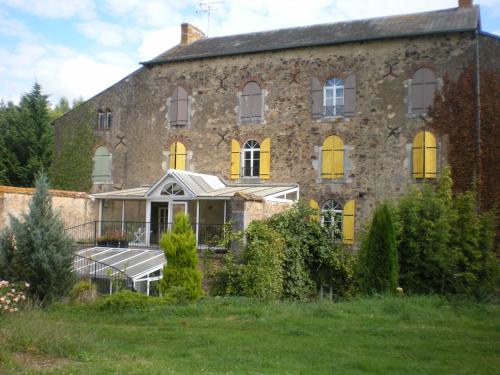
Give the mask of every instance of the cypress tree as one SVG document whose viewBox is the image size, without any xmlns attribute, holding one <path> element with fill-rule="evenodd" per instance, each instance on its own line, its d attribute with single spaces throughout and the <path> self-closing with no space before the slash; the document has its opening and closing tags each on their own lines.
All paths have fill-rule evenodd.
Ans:
<svg viewBox="0 0 500 375">
<path fill-rule="evenodd" d="M 35 298 L 43 303 L 48 303 L 55 298 L 65 295 L 71 287 L 74 280 L 71 268 L 73 261 L 74 242 L 65 234 L 63 224 L 57 212 L 53 212 L 48 182 L 45 174 L 40 174 L 36 180 L 36 190 L 29 204 L 29 212 L 19 220 L 13 217 L 10 218 L 10 232 L 5 232 L 0 241 L 0 263 L 9 267 L 11 281 L 25 281 L 30 284 L 29 293 Z"/>
<path fill-rule="evenodd" d="M 362 242 L 359 263 L 359 272 L 360 287 L 363 292 L 368 294 L 375 293 L 395 292 L 398 285 L 398 266 L 396 236 L 394 221 L 392 210 L 387 203 L 383 203 L 376 208 L 368 233 Z"/>
<path fill-rule="evenodd" d="M 172 291 L 172 288 L 179 287 L 184 288 L 188 299 L 193 300 L 202 295 L 201 282 L 201 273 L 198 269 L 198 258 L 196 252 L 196 240 L 195 235 L 189 223 L 187 216 L 183 214 L 178 214 L 175 218 L 172 231 L 163 234 L 160 244 L 164 251 L 167 262 L 163 271 L 163 277 L 160 283 L 160 290 L 167 294 Z"/>
</svg>

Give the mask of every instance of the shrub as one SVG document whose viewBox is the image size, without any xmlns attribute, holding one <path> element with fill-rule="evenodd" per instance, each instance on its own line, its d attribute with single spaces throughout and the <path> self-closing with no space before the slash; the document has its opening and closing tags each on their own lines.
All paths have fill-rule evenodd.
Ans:
<svg viewBox="0 0 500 375">
<path fill-rule="evenodd" d="M 19 311 L 19 310 L 26 299 L 25 291 L 30 285 L 26 283 L 12 283 L 8 281 L 4 280 L 0 280 L 0 314 L 5 313 L 11 313 Z"/>
<path fill-rule="evenodd" d="M 143 309 L 154 303 L 154 299 L 159 299 L 154 297 L 150 297 L 144 294 L 139 293 L 128 290 L 123 290 L 121 291 L 101 298 L 97 300 L 97 307 L 102 310 L 109 310 L 114 311 L 136 309 Z"/>
<path fill-rule="evenodd" d="M 247 245 L 244 251 L 243 256 L 244 263 L 241 270 L 242 291 L 244 295 L 264 299 L 276 299 L 281 297 L 283 288 L 283 270 L 282 265 L 284 257 L 284 241 L 280 234 L 268 227 L 264 222 L 254 221 L 249 226 L 246 231 Z"/>
<path fill-rule="evenodd" d="M 70 297 L 71 301 L 76 302 L 91 302 L 97 299 L 97 289 L 95 285 L 89 280 L 81 280 L 73 285 L 70 293 Z"/>
<path fill-rule="evenodd" d="M 71 268 L 73 260 L 73 241 L 65 234 L 62 221 L 57 213 L 53 211 L 49 187 L 46 176 L 42 174 L 36 178 L 36 190 L 30 202 L 28 214 L 24 214 L 20 220 L 10 216 L 11 229 L 4 233 L 0 242 L 0 254 L 2 267 L 7 267 L 11 277 L 11 281 L 27 281 L 30 285 L 28 292 L 35 298 L 44 303 L 48 303 L 54 298 L 66 295 L 74 282 Z"/>
<path fill-rule="evenodd" d="M 178 214 L 175 219 L 171 232 L 164 233 L 161 239 L 160 244 L 165 253 L 167 261 L 163 271 L 163 277 L 160 282 L 160 290 L 167 295 L 172 287 L 181 287 L 185 288 L 191 301 L 202 295 L 201 282 L 201 274 L 198 268 L 198 260 L 196 252 L 196 239 L 187 217 L 183 214 Z"/>
<path fill-rule="evenodd" d="M 376 207 L 373 217 L 367 236 L 363 239 L 359 256 L 358 273 L 358 277 L 361 291 L 368 294 L 389 292 L 394 293 L 398 285 L 398 263 L 393 209 L 386 202 Z"/>
</svg>

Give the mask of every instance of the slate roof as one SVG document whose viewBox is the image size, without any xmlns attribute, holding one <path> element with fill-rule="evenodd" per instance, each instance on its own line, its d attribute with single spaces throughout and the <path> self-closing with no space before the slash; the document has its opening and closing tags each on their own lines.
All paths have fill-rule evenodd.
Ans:
<svg viewBox="0 0 500 375">
<path fill-rule="evenodd" d="M 179 45 L 142 64 L 148 65 L 213 57 L 306 47 L 337 44 L 351 42 L 434 34 L 453 32 L 472 31 L 479 27 L 479 6 L 468 8 L 456 8 L 403 15 L 382 17 L 344 22 L 324 24 L 228 36 L 208 38 L 197 41 L 187 45 Z"/>
</svg>

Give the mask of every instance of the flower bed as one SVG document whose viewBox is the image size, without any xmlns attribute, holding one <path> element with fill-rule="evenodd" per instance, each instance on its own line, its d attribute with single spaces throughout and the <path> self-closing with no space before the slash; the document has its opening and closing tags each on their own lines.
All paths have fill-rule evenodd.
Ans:
<svg viewBox="0 0 500 375">
<path fill-rule="evenodd" d="M 22 304 L 26 299 L 25 290 L 29 287 L 29 283 L 13 283 L 4 280 L 0 280 L 0 313 L 10 313 L 17 312 L 20 308 Z"/>
</svg>

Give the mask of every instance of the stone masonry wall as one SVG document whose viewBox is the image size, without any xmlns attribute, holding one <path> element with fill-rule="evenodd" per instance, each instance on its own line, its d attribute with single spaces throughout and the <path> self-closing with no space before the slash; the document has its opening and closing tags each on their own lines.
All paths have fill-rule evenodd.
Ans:
<svg viewBox="0 0 500 375">
<path fill-rule="evenodd" d="M 97 205 L 94 204 L 86 193 L 51 190 L 53 209 L 59 211 L 65 227 L 69 227 L 81 224 L 90 221 L 96 220 L 97 214 Z M 9 225 L 9 214 L 19 219 L 23 213 L 27 213 L 30 200 L 35 189 L 25 188 L 19 188 L 4 186 L 0 186 L 0 230 Z"/>
<path fill-rule="evenodd" d="M 230 138 L 236 138 L 242 143 L 248 139 L 262 140 L 271 137 L 271 183 L 299 183 L 301 198 L 316 199 L 320 204 L 329 199 L 344 201 L 356 199 L 356 228 L 360 228 L 378 200 L 399 196 L 414 182 L 409 169 L 412 139 L 419 130 L 428 128 L 430 119 L 408 115 L 408 82 L 419 67 L 429 67 L 435 72 L 441 87 L 445 75 L 454 80 L 460 75 L 459 67 L 471 65 L 473 50 L 473 34 L 457 34 L 384 40 L 225 57 L 165 64 L 140 69 L 87 102 L 97 109 L 110 108 L 113 113 L 113 129 L 96 131 L 96 137 L 113 152 L 112 185 L 105 188 L 130 188 L 154 182 L 165 172 L 168 147 L 175 141 L 182 141 L 188 149 L 187 170 L 229 178 L 230 158 Z M 357 116 L 331 120 L 312 120 L 311 115 L 311 78 L 356 74 Z M 319 178 L 319 148 L 326 137 L 333 134 L 341 136 L 347 149 L 346 180 L 340 183 L 320 183 Z M 238 94 L 244 82 L 252 77 L 260 81 L 265 97 L 264 124 L 238 125 Z M 190 110 L 191 120 L 187 128 L 169 129 L 167 118 L 167 104 L 176 85 L 183 85 L 191 94 Z M 440 133 L 438 150 L 440 166 L 447 161 L 448 136 Z M 56 129 L 65 125 L 79 112 L 75 111 L 56 123 Z M 469 127 L 475 124 L 461 123 L 456 126 Z"/>
</svg>

